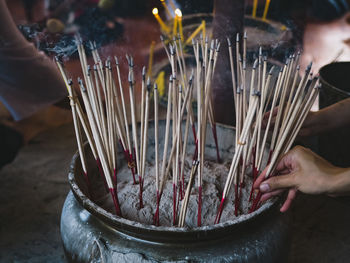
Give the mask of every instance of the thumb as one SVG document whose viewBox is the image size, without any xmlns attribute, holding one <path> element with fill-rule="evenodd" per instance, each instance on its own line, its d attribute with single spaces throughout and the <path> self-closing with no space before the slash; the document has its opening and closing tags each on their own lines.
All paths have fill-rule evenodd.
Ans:
<svg viewBox="0 0 350 263">
<path fill-rule="evenodd" d="M 287 188 L 295 187 L 296 185 L 295 176 L 296 178 L 296 173 L 289 173 L 291 174 L 280 176 L 275 176 L 261 183 L 260 187 L 259 188 L 261 192 L 269 192 L 280 189 Z"/>
</svg>

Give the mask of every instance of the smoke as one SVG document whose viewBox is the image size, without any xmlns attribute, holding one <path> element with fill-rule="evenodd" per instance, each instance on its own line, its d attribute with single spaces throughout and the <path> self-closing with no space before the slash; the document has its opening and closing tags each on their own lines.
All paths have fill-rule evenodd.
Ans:
<svg viewBox="0 0 350 263">
<path fill-rule="evenodd" d="M 77 46 L 75 41 L 73 37 L 71 36 L 64 36 L 52 47 L 47 47 L 42 50 L 49 53 L 62 58 L 66 60 L 68 60 L 73 54 L 77 52 Z"/>
</svg>

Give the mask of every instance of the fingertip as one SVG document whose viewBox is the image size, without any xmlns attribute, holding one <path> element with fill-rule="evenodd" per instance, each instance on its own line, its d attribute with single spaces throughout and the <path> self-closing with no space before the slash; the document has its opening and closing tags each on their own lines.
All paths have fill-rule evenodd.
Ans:
<svg viewBox="0 0 350 263">
<path fill-rule="evenodd" d="M 288 206 L 284 207 L 283 205 L 280 209 L 280 212 L 283 213 L 287 212 L 290 206 L 289 204 Z"/>
<path fill-rule="evenodd" d="M 263 194 L 261 197 L 260 201 L 263 202 L 264 202 L 272 197 L 271 196 L 270 194 Z"/>
<path fill-rule="evenodd" d="M 280 209 L 280 212 L 283 213 L 284 213 L 289 209 L 290 205 L 291 204 L 286 203 L 289 201 L 287 199 Z"/>
<path fill-rule="evenodd" d="M 262 192 L 266 192 L 270 191 L 270 185 L 266 183 L 262 183 L 259 187 L 260 191 Z"/>
</svg>

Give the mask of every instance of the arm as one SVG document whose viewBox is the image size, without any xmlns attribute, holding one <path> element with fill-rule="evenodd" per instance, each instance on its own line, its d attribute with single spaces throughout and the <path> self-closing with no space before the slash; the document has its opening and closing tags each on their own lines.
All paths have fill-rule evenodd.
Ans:
<svg viewBox="0 0 350 263">
<path fill-rule="evenodd" d="M 350 125 L 350 98 L 340 101 L 321 110 L 317 112 L 310 112 L 307 118 L 304 123 L 299 135 L 304 136 L 316 135 L 334 130 L 343 127 Z"/>
<path fill-rule="evenodd" d="M 310 136 L 317 135 L 338 129 L 343 127 L 350 126 L 350 98 L 343 100 L 336 103 L 320 110 L 316 112 L 312 112 L 310 111 L 299 133 L 299 136 Z M 273 127 L 278 110 L 277 106 L 272 112 L 271 127 L 269 128 Z M 264 128 L 266 127 L 271 110 L 264 115 L 264 118 L 262 124 Z"/>
<path fill-rule="evenodd" d="M 260 201 L 264 201 L 283 192 L 283 191 L 288 190 L 288 196 L 281 209 L 281 213 L 287 211 L 296 195 L 297 191 L 300 191 L 307 194 L 326 194 L 333 196 L 350 195 L 350 168 L 341 168 L 334 166 L 310 150 L 299 146 L 297 146 L 285 155 L 279 162 L 275 171 L 276 176 L 270 178 L 265 181 L 265 175 L 267 170 L 267 166 L 265 169 L 255 182 L 254 188 L 259 189 L 263 194 Z"/>
</svg>

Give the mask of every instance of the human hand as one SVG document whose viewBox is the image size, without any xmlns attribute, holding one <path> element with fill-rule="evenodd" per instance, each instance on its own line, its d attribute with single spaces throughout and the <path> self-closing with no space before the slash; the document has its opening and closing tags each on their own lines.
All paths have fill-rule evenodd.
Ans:
<svg viewBox="0 0 350 263">
<path fill-rule="evenodd" d="M 280 194 L 284 191 L 288 190 L 288 196 L 280 210 L 282 213 L 288 210 L 298 191 L 308 194 L 323 194 L 336 195 L 348 191 L 343 187 L 345 186 L 339 187 L 339 182 L 344 180 L 336 180 L 338 175 L 342 174 L 347 169 L 336 167 L 334 166 L 310 150 L 300 146 L 297 146 L 290 151 L 284 156 L 280 160 L 275 170 L 275 176 L 265 179 L 265 175 L 267 171 L 268 167 L 265 168 L 254 184 L 254 189 L 259 189 L 263 194 L 261 197 L 261 201 L 265 201 L 272 197 Z"/>
</svg>

